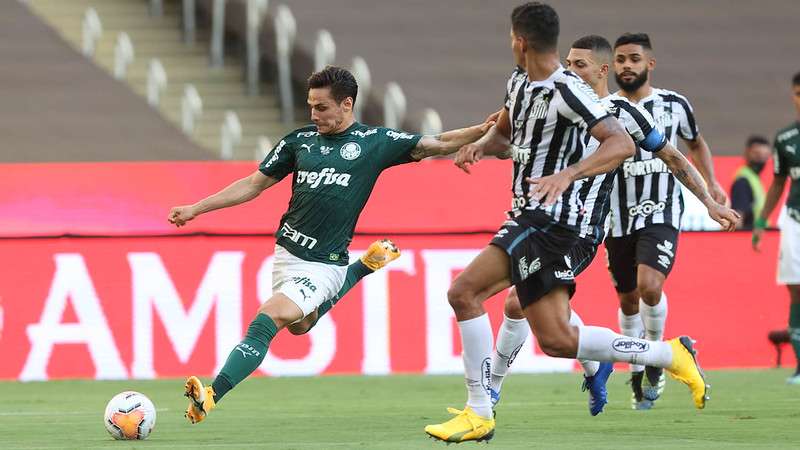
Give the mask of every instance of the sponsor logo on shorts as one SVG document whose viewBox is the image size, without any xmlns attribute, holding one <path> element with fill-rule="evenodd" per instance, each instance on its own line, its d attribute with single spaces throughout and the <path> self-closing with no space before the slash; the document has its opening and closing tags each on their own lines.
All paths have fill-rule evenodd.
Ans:
<svg viewBox="0 0 800 450">
<path fill-rule="evenodd" d="M 501 238 L 508 234 L 508 230 L 504 228 L 502 228 L 496 233 L 495 238 Z"/>
<path fill-rule="evenodd" d="M 789 170 L 789 174 L 793 181 L 794 180 L 800 179 L 800 167 L 791 167 Z"/>
<path fill-rule="evenodd" d="M 656 213 L 663 212 L 666 207 L 666 203 L 662 201 L 657 203 L 650 200 L 645 200 L 637 205 L 633 206 L 628 209 L 629 216 L 636 216 L 647 217 L 651 215 Z"/>
<path fill-rule="evenodd" d="M 634 339 L 630 338 L 617 338 L 612 342 L 612 346 L 614 350 L 624 353 L 641 353 L 646 352 L 649 348 L 649 344 L 647 341 Z"/>
<path fill-rule="evenodd" d="M 674 258 L 674 246 L 669 240 L 664 240 L 663 244 L 657 244 L 656 248 L 663 253 L 658 255 L 658 263 L 667 270 L 671 266 L 671 258 Z"/>
<path fill-rule="evenodd" d="M 574 280 L 574 274 L 572 270 L 566 270 L 560 271 L 558 270 L 554 272 L 555 279 L 556 278 L 562 280 Z"/>
<path fill-rule="evenodd" d="M 341 147 L 340 152 L 341 156 L 346 160 L 354 160 L 359 157 L 361 153 L 361 149 L 360 145 L 354 142 L 348 142 Z"/>
<path fill-rule="evenodd" d="M 518 264 L 518 268 L 521 280 L 528 278 L 532 274 L 538 271 L 541 267 L 541 263 L 540 258 L 536 257 L 529 265 L 527 262 L 526 256 L 524 256 L 519 259 Z"/>
<path fill-rule="evenodd" d="M 312 292 L 316 292 L 317 288 L 309 278 L 305 276 L 299 277 L 295 276 L 290 279 L 293 283 L 308 288 Z M 304 297 L 307 297 L 305 293 L 303 292 Z M 302 287 L 300 290 L 302 291 Z"/>
<path fill-rule="evenodd" d="M 657 244 L 656 247 L 658 250 L 666 254 L 671 257 L 674 257 L 674 244 L 667 240 L 664 240 L 663 244 Z"/>
<path fill-rule="evenodd" d="M 482 361 L 481 368 L 481 383 L 483 388 L 489 393 L 491 386 L 491 358 L 486 358 Z"/>
</svg>

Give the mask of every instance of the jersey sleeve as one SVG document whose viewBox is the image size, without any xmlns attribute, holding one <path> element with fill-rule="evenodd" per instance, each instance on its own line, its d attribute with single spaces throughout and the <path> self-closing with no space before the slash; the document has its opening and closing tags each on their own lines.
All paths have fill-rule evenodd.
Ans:
<svg viewBox="0 0 800 450">
<path fill-rule="evenodd" d="M 381 149 L 380 154 L 383 168 L 387 168 L 393 166 L 418 161 L 411 157 L 411 153 L 419 141 L 422 137 L 421 135 L 411 134 L 389 128 L 379 128 L 378 138 L 381 140 L 380 145 Z"/>
<path fill-rule="evenodd" d="M 521 77 L 524 72 L 520 67 L 515 67 L 507 82 L 505 96 L 504 101 L 504 105 L 505 109 L 510 110 L 512 101 L 512 96 L 515 90 L 521 79 Z"/>
<path fill-rule="evenodd" d="M 616 101 L 612 103 L 619 109 L 619 120 L 623 125 L 630 136 L 638 146 L 647 151 L 655 153 L 663 149 L 667 142 L 666 137 L 658 129 L 655 125 L 655 121 L 649 112 L 640 105 L 634 105 L 626 101 Z"/>
<path fill-rule="evenodd" d="M 295 163 L 295 157 L 292 144 L 288 140 L 288 135 L 278 143 L 267 155 L 259 166 L 259 171 L 265 175 L 276 179 L 281 180 L 286 176 L 294 171 Z"/>
<path fill-rule="evenodd" d="M 680 137 L 686 140 L 691 141 L 696 140 L 699 135 L 699 130 L 697 126 L 693 109 L 687 98 L 676 94 L 675 97 L 676 102 L 679 106 L 680 113 L 679 126 L 677 132 Z"/>
<path fill-rule="evenodd" d="M 777 137 L 774 141 L 773 152 L 773 163 L 774 175 L 779 176 L 784 176 L 788 175 L 786 160 L 784 155 L 785 150 Z"/>
<path fill-rule="evenodd" d="M 586 127 L 586 129 L 590 129 L 610 114 L 591 87 L 581 80 L 569 77 L 565 82 L 558 82 L 554 84 L 562 101 L 557 103 L 558 112 L 563 116 L 567 118 L 575 124 Z"/>
</svg>

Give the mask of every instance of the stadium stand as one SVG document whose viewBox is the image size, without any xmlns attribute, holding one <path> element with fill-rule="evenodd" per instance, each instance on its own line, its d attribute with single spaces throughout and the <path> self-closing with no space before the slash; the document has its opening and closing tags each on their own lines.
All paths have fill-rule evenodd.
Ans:
<svg viewBox="0 0 800 450">
<path fill-rule="evenodd" d="M 180 128 L 184 128 L 194 142 L 204 147 L 214 155 L 226 159 L 248 159 L 259 158 L 263 151 L 257 149 L 261 137 L 280 138 L 288 127 L 280 123 L 276 98 L 269 94 L 274 90 L 266 86 L 264 95 L 248 96 L 245 91 L 242 63 L 232 54 L 218 67 L 212 67 L 209 58 L 209 42 L 210 30 L 206 27 L 198 27 L 194 45 L 185 44 L 181 32 L 181 2 L 165 2 L 160 15 L 150 15 L 147 0 L 116 0 L 104 1 L 82 0 L 67 2 L 48 0 L 31 0 L 29 6 L 78 50 L 83 46 L 83 28 L 88 8 L 92 8 L 96 13 L 102 28 L 93 56 L 96 63 L 111 73 L 117 72 L 116 51 L 123 33 L 129 37 L 133 57 L 121 78 L 125 79 L 135 92 L 153 102 L 164 117 Z M 198 114 L 191 129 L 183 124 L 182 106 L 188 89 L 198 93 Z M 231 145 L 227 154 L 220 154 L 222 132 L 232 136 Z M 163 79 L 155 94 L 148 91 L 153 87 L 148 85 L 153 71 Z M 220 131 L 224 123 L 231 123 L 231 131 Z"/>
<path fill-rule="evenodd" d="M 624 31 L 643 31 L 651 33 L 658 61 L 656 85 L 680 91 L 690 98 L 697 112 L 701 129 L 716 154 L 736 154 L 744 135 L 753 131 L 771 135 L 775 129 L 789 122 L 793 115 L 788 100 L 788 77 L 797 70 L 793 43 L 797 42 L 796 18 L 800 13 L 800 3 L 795 0 L 777 0 L 765 3 L 722 0 L 665 3 L 657 0 L 642 0 L 633 9 L 627 0 L 590 1 L 566 0 L 557 3 L 562 25 L 560 48 L 564 56 L 572 40 L 584 34 L 603 34 L 612 41 Z M 430 2 L 422 0 L 372 3 L 361 0 L 322 2 L 311 0 L 293 0 L 289 3 L 297 20 L 299 52 L 312 52 L 317 29 L 329 29 L 337 45 L 337 63 L 346 64 L 355 55 L 363 55 L 372 70 L 375 86 L 380 87 L 393 80 L 400 83 L 408 99 L 409 118 L 405 125 L 414 127 L 416 114 L 424 107 L 431 107 L 440 112 L 445 130 L 483 119 L 488 113 L 499 108 L 504 94 L 504 84 L 513 66 L 508 44 L 509 17 L 512 8 L 522 2 L 514 0 L 481 1 L 471 0 Z"/>
<path fill-rule="evenodd" d="M 0 162 L 49 161 L 192 160 L 213 158 L 210 154 L 190 142 L 175 128 L 155 114 L 142 99 L 69 47 L 22 4 L 13 1 L 4 2 L 0 16 L 0 61 L 4 61 L 0 76 L 0 133 L 3 137 L 0 146 Z"/>
</svg>

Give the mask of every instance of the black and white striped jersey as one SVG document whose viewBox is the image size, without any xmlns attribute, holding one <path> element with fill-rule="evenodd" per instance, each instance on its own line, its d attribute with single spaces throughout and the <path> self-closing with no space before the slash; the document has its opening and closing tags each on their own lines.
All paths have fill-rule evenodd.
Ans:
<svg viewBox="0 0 800 450">
<path fill-rule="evenodd" d="M 585 204 L 575 203 L 574 187 L 570 187 L 555 204 L 545 207 L 535 200 L 528 197 L 530 186 L 524 179 L 552 175 L 581 160 L 583 156 L 579 133 L 580 129 L 588 130 L 601 120 L 610 115 L 593 90 L 576 75 L 559 67 L 548 79 L 540 81 L 530 81 L 522 69 L 518 68 L 512 73 L 507 85 L 507 102 L 511 131 L 510 147 L 514 168 L 512 184 L 513 199 L 512 210 L 516 215 L 525 210 L 539 210 L 550 216 L 559 225 L 577 230 L 584 216 L 592 214 L 593 197 Z"/>
<path fill-rule="evenodd" d="M 589 202 L 595 202 L 591 206 L 592 214 L 584 216 L 580 223 L 580 237 L 589 239 L 599 245 L 605 235 L 605 223 L 610 207 L 609 199 L 616 175 L 620 168 L 608 173 L 575 181 L 574 202 L 585 205 Z M 667 143 L 666 138 L 657 128 L 653 118 L 641 105 L 635 105 L 629 102 L 626 98 L 613 94 L 605 97 L 601 100 L 605 107 L 621 123 L 638 147 L 644 148 L 654 153 L 660 151 Z M 596 151 L 600 143 L 587 132 L 583 131 L 581 135 L 580 143 L 583 147 L 583 153 L 586 158 Z"/>
<path fill-rule="evenodd" d="M 679 230 L 684 207 L 680 184 L 669 170 L 664 162 L 639 146 L 634 156 L 625 161 L 617 172 L 611 197 L 611 212 L 610 229 L 612 237 L 625 236 L 652 224 L 667 224 Z M 673 146 L 677 146 L 677 137 L 691 141 L 696 140 L 699 134 L 692 108 L 686 97 L 669 90 L 653 88 L 652 94 L 637 103 L 652 115 L 659 130 Z"/>
</svg>

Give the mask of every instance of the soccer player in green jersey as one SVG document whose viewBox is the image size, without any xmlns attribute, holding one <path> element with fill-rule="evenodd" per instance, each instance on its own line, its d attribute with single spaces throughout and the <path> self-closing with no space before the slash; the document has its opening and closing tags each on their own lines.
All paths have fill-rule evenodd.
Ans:
<svg viewBox="0 0 800 450">
<path fill-rule="evenodd" d="M 381 172 L 390 167 L 434 156 L 455 153 L 460 147 L 481 138 L 494 123 L 489 122 L 435 136 L 419 136 L 387 128 L 366 126 L 355 121 L 353 113 L 358 87 L 353 75 L 345 69 L 329 66 L 308 79 L 308 100 L 313 124 L 293 131 L 283 138 L 267 156 L 255 172 L 197 203 L 173 208 L 168 220 L 179 227 L 201 214 L 252 200 L 266 189 L 292 173 L 292 194 L 288 209 L 281 219 L 277 235 L 273 276 L 273 295 L 260 307 L 243 340 L 233 350 L 211 386 L 203 386 L 198 377 L 190 376 L 185 385 L 185 395 L 191 399 L 185 415 L 192 424 L 202 421 L 224 395 L 258 368 L 266 355 L 270 343 L 279 330 L 314 313 L 320 305 L 338 295 L 347 275 L 348 250 L 357 220 Z"/>
<path fill-rule="evenodd" d="M 759 250 L 760 239 L 768 223 L 768 218 L 778 203 L 783 192 L 787 176 L 792 180 L 785 210 L 778 221 L 781 232 L 777 279 L 778 283 L 786 285 L 789 291 L 791 301 L 790 306 L 789 329 L 790 338 L 798 363 L 795 374 L 787 379 L 787 383 L 800 386 L 800 180 L 800 117 L 800 71 L 792 79 L 792 98 L 797 114 L 797 121 L 778 131 L 774 143 L 773 159 L 774 177 L 767 194 L 764 206 L 758 218 L 755 219 L 752 241 L 754 250 Z"/>
</svg>

